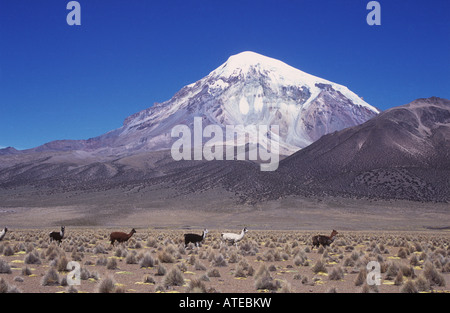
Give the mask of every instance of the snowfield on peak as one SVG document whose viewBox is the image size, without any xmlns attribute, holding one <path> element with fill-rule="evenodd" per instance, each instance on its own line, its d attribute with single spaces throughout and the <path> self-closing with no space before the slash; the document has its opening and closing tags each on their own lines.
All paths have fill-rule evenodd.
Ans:
<svg viewBox="0 0 450 313">
<path fill-rule="evenodd" d="M 182 88 L 170 100 L 156 104 L 140 112 L 135 113 L 124 120 L 123 126 L 100 136 L 86 140 L 69 140 L 48 143 L 35 149 L 40 151 L 79 150 L 87 150 L 99 155 L 120 156 L 149 151 L 169 150 L 177 139 L 170 135 L 176 125 L 187 125 L 192 131 L 195 117 L 202 117 L 202 126 L 219 125 L 224 131 L 227 125 L 258 126 L 279 126 L 274 128 L 279 130 L 277 134 L 269 132 L 267 136 L 279 139 L 279 150 L 281 155 L 289 155 L 311 144 L 324 135 L 363 123 L 379 114 L 378 110 L 364 101 L 346 87 L 301 71 L 281 61 L 252 52 L 247 51 L 229 57 L 227 61 L 201 79 Z M 254 142 L 255 134 L 251 134 L 247 143 L 265 146 L 266 140 Z M 207 137 L 200 144 L 205 144 Z"/>
<path fill-rule="evenodd" d="M 377 109 L 364 101 L 346 87 L 301 71 L 281 61 L 252 52 L 248 51 L 229 57 L 227 61 L 202 79 L 183 88 L 169 100 L 129 117 L 125 122 L 115 144 L 132 143 L 133 149 L 156 150 L 169 148 L 173 140 L 170 135 L 171 128 L 181 123 L 192 128 L 194 117 L 202 115 L 204 126 L 214 124 L 223 127 L 227 125 L 279 125 L 280 150 L 282 154 L 289 155 L 307 146 L 325 134 L 363 123 L 380 113 Z"/>
</svg>

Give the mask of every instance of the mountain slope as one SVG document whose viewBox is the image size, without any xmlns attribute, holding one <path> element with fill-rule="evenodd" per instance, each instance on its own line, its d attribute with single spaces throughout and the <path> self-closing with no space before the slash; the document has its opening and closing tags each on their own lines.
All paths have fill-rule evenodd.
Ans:
<svg viewBox="0 0 450 313">
<path fill-rule="evenodd" d="M 450 100 L 434 98 L 418 99 L 406 105 L 387 110 L 366 123 L 324 136 L 313 144 L 287 158 L 281 162 L 279 169 L 295 187 L 289 191 L 295 193 L 300 190 L 308 190 L 316 194 L 324 193 L 394 199 L 409 199 L 423 201 L 450 201 Z"/>
<path fill-rule="evenodd" d="M 388 110 L 363 124 L 326 135 L 307 147 L 282 160 L 275 172 L 262 172 L 256 163 L 248 161 L 175 161 L 170 157 L 170 151 L 149 151 L 121 157 L 113 155 L 100 161 L 95 153 L 83 151 L 45 151 L 3 155 L 0 164 L 0 201 L 5 205 L 131 205 L 150 206 L 168 201 L 181 201 L 187 205 L 193 197 L 204 199 L 204 205 L 212 207 L 225 201 L 252 204 L 289 197 L 305 197 L 321 199 L 327 196 L 376 199 L 401 199 L 417 201 L 450 202 L 450 100 L 434 98 L 416 100 L 409 104 Z"/>
<path fill-rule="evenodd" d="M 305 73 L 282 62 L 253 52 L 244 52 L 230 57 L 227 61 L 202 79 L 181 89 L 169 100 L 132 115 L 125 119 L 122 127 L 97 137 L 86 140 L 65 140 L 52 142 L 33 149 L 35 151 L 63 151 L 76 150 L 95 151 L 99 156 L 113 154 L 119 156 L 140 152 L 170 149 L 175 139 L 171 137 L 171 131 L 175 125 L 186 125 L 193 129 L 194 117 L 202 116 L 203 128 L 214 123 L 225 129 L 226 125 L 279 125 L 281 154 L 288 155 L 307 146 L 325 134 L 362 123 L 377 115 L 379 111 L 365 102 L 346 87 Z"/>
<path fill-rule="evenodd" d="M 282 151 L 288 155 L 297 150 L 305 147 L 327 133 L 363 123 L 379 113 L 377 109 L 369 105 L 345 87 L 308 74 L 294 68 L 280 61 L 251 52 L 244 52 L 230 57 L 225 63 L 204 78 L 183 88 L 170 100 L 138 113 L 126 119 L 115 144 L 132 142 L 142 144 L 139 148 L 152 149 L 170 148 L 170 131 L 176 124 L 184 124 L 192 127 L 194 116 L 203 116 L 203 127 L 211 124 L 222 125 L 279 125 Z"/>
</svg>

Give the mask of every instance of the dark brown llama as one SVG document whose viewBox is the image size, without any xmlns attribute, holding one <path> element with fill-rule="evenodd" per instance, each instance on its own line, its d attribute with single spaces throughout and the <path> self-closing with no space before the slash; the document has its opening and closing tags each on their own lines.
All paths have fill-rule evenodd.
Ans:
<svg viewBox="0 0 450 313">
<path fill-rule="evenodd" d="M 312 237 L 312 250 L 314 247 L 318 247 L 321 245 L 324 247 L 331 245 L 331 243 L 333 243 L 335 239 L 335 236 L 339 233 L 335 230 L 333 230 L 330 236 L 321 235 L 317 235 Z"/>
<path fill-rule="evenodd" d="M 136 230 L 133 228 L 129 234 L 127 234 L 123 232 L 112 232 L 110 235 L 110 240 L 112 245 L 114 245 L 114 242 L 117 241 L 120 243 L 128 241 L 135 232 L 136 234 Z"/>
</svg>

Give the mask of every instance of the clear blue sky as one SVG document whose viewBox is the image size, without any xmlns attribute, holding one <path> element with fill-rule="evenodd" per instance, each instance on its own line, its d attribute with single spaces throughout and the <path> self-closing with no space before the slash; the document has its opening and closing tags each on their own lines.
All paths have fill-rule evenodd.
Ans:
<svg viewBox="0 0 450 313">
<path fill-rule="evenodd" d="M 119 127 L 127 116 L 170 98 L 182 87 L 203 77 L 220 65 L 231 55 L 248 50 L 279 59 L 306 72 L 347 86 L 371 104 L 383 110 L 407 103 L 417 98 L 435 96 L 450 98 L 450 0 L 380 0 L 382 26 L 369 26 L 366 22 L 368 0 L 243 0 L 233 1 L 201 0 L 165 1 L 153 0 L 81 0 L 81 26 L 69 26 L 66 22 L 68 0 L 0 0 L 0 146 L 12 146 L 21 149 L 34 147 L 56 139 L 88 139 Z"/>
</svg>

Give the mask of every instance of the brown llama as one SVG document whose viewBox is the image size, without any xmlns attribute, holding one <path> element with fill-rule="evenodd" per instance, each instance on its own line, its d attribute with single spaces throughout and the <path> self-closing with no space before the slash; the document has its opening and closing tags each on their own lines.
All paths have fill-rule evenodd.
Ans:
<svg viewBox="0 0 450 313">
<path fill-rule="evenodd" d="M 333 230 L 330 236 L 321 235 L 317 235 L 312 237 L 312 250 L 314 247 L 318 247 L 321 245 L 324 247 L 331 245 L 334 241 L 336 236 L 339 233 L 335 230 Z"/>
<path fill-rule="evenodd" d="M 136 230 L 133 228 L 129 234 L 127 234 L 123 232 L 112 232 L 110 235 L 110 240 L 112 245 L 114 245 L 114 242 L 117 241 L 120 243 L 128 241 L 135 232 L 136 234 Z"/>
</svg>

